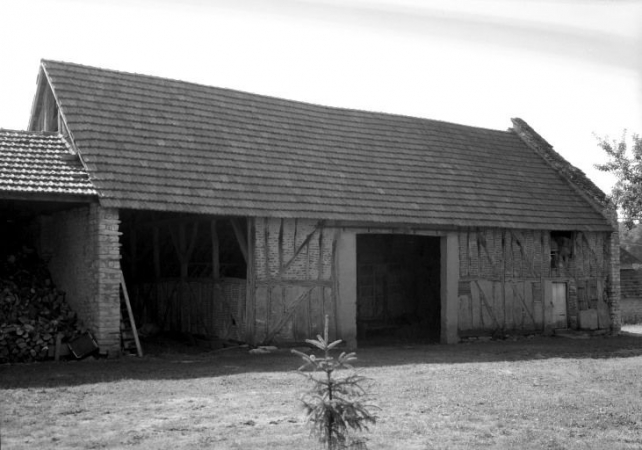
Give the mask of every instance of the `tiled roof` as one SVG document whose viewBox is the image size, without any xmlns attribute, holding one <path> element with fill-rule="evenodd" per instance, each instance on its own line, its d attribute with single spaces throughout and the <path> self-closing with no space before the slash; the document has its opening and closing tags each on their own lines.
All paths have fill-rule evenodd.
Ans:
<svg viewBox="0 0 642 450">
<path fill-rule="evenodd" d="M 166 79 L 43 60 L 43 65 L 76 146 L 102 195 L 101 203 L 109 207 L 198 212 L 224 215 L 286 217 L 444 226 L 492 226 L 542 229 L 611 230 L 610 223 L 513 131 L 498 131 L 410 117 L 321 106 Z"/>
<path fill-rule="evenodd" d="M 98 195 L 81 163 L 77 155 L 72 154 L 69 145 L 62 136 L 56 134 L 7 130 L 0 129 L 0 197 L 3 193 L 32 194 L 48 194 Z"/>
</svg>

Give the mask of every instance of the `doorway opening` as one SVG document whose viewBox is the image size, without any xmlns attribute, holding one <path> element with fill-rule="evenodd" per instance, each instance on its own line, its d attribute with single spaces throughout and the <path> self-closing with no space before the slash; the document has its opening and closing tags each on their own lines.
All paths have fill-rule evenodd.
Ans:
<svg viewBox="0 0 642 450">
<path fill-rule="evenodd" d="M 359 342 L 382 342 L 393 340 L 439 341 L 441 320 L 441 270 L 440 237 L 434 237 L 396 234 L 364 234 L 357 236 L 357 331 Z"/>
</svg>

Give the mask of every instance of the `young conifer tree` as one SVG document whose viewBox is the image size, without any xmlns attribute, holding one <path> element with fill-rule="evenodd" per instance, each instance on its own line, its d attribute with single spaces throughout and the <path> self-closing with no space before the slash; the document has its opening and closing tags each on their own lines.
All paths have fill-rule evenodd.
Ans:
<svg viewBox="0 0 642 450">
<path fill-rule="evenodd" d="M 368 431 L 368 424 L 376 424 L 376 418 L 372 412 L 377 406 L 366 403 L 369 398 L 365 385 L 368 379 L 356 373 L 351 363 L 357 359 L 354 352 L 347 353 L 343 352 L 335 359 L 329 353 L 343 341 L 337 340 L 330 344 L 328 334 L 328 316 L 325 316 L 324 337 L 318 335 L 316 339 L 307 339 L 307 343 L 321 350 L 325 355 L 319 359 L 313 354 L 309 355 L 298 350 L 291 350 L 303 359 L 304 363 L 298 370 L 311 382 L 312 386 L 301 398 L 312 433 L 329 450 L 336 450 L 350 447 L 358 448 L 349 436 L 350 432 Z M 336 372 L 340 369 L 347 369 L 351 371 L 345 376 L 337 376 Z M 322 371 L 320 376 L 314 375 Z M 361 443 L 360 448 L 366 447 Z"/>
</svg>

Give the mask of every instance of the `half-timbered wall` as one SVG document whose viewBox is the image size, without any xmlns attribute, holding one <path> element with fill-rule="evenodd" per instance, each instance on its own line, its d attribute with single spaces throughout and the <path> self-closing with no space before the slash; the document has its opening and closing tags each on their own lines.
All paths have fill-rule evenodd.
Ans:
<svg viewBox="0 0 642 450">
<path fill-rule="evenodd" d="M 606 233 L 589 232 L 555 233 L 557 232 L 499 229 L 479 229 L 459 232 L 460 264 L 459 301 L 459 331 L 461 336 L 493 332 L 534 332 L 561 327 L 552 316 L 553 283 L 564 283 L 566 287 L 567 313 L 567 327 L 574 328 L 586 325 L 588 314 L 580 311 L 594 311 L 598 328 L 609 328 L 610 322 L 606 291 L 609 272 L 609 240 Z"/>
<path fill-rule="evenodd" d="M 296 219 L 265 219 L 259 218 L 250 223 L 249 240 L 251 245 L 250 254 L 250 266 L 248 270 L 248 339 L 255 342 L 273 342 L 302 341 L 323 332 L 324 315 L 329 315 L 330 335 L 336 337 L 335 284 L 334 254 L 336 250 L 334 229 L 324 228 L 321 222 Z"/>
</svg>

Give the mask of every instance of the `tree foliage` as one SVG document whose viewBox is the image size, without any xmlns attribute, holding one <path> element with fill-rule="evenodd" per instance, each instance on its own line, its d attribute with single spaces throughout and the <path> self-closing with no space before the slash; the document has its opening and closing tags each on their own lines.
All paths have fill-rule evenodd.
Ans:
<svg viewBox="0 0 642 450">
<path fill-rule="evenodd" d="M 372 411 L 376 406 L 368 402 L 368 396 L 364 384 L 369 379 L 354 372 L 351 363 L 356 360 L 356 354 L 352 352 L 348 353 L 343 352 L 336 359 L 330 355 L 330 351 L 337 347 L 342 341 L 330 342 L 328 336 L 328 319 L 326 315 L 324 336 L 317 335 L 317 339 L 307 339 L 307 343 L 323 351 L 324 357 L 320 358 L 295 350 L 291 351 L 303 359 L 304 363 L 298 370 L 313 384 L 310 390 L 302 396 L 301 401 L 305 410 L 312 432 L 328 450 L 335 450 L 347 448 L 357 448 L 357 445 L 349 444 L 349 432 L 359 432 L 368 430 L 368 424 L 376 424 L 376 418 Z M 339 369 L 347 369 L 353 372 L 341 377 L 335 375 Z M 314 372 L 323 372 L 322 376 L 318 377 L 314 376 Z M 312 372 L 302 372 L 306 370 L 312 370 Z"/>
<path fill-rule="evenodd" d="M 627 132 L 625 129 L 619 140 L 606 137 L 602 138 L 597 136 L 598 146 L 608 155 L 608 161 L 603 164 L 595 164 L 596 168 L 601 171 L 613 174 L 617 180 L 611 192 L 611 199 L 618 208 L 620 214 L 626 225 L 630 229 L 642 219 L 642 138 L 637 134 L 631 134 L 631 140 L 627 139 Z"/>
</svg>

